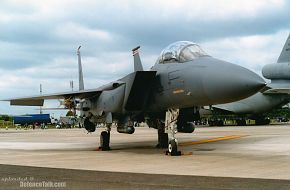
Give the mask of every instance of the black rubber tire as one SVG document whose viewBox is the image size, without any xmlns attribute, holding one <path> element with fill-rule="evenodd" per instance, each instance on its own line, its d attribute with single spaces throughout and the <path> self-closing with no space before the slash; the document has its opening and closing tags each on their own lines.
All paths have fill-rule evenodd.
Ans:
<svg viewBox="0 0 290 190">
<path fill-rule="evenodd" d="M 100 148 L 104 151 L 110 150 L 110 145 L 109 147 L 110 141 L 110 133 L 106 131 L 102 131 L 100 137 Z"/>
<path fill-rule="evenodd" d="M 169 141 L 168 146 L 168 151 L 171 156 L 175 156 L 179 155 L 179 153 L 176 141 L 173 139 Z"/>
<path fill-rule="evenodd" d="M 128 130 L 128 134 L 133 134 L 135 131 L 135 127 L 133 126 L 129 126 L 131 127 L 127 127 L 131 130 Z"/>
</svg>

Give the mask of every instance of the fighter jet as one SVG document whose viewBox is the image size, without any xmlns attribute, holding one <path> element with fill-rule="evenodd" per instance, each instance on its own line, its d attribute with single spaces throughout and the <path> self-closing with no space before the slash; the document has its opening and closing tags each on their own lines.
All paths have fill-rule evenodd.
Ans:
<svg viewBox="0 0 290 190">
<path fill-rule="evenodd" d="M 290 102 L 290 33 L 279 56 L 277 63 L 269 64 L 265 65 L 262 69 L 262 75 L 267 79 L 271 80 L 263 90 L 245 99 L 238 101 L 230 103 L 211 106 L 220 114 L 228 112 L 240 115 L 236 121 L 237 125 L 246 125 L 246 121 L 245 118 L 248 117 L 255 120 L 256 125 L 262 125 L 269 124 L 270 120 L 262 115 L 264 113 L 278 107 L 280 107 Z"/>
<path fill-rule="evenodd" d="M 45 99 L 62 99 L 75 105 L 76 109 L 80 109 L 80 114 L 83 119 L 83 126 L 89 132 L 94 132 L 96 128 L 96 123 L 104 123 L 106 127 L 105 131 L 101 132 L 100 139 L 100 148 L 103 150 L 110 150 L 110 134 L 112 123 L 116 123 L 118 132 L 130 134 L 134 132 L 136 124 L 141 122 L 145 122 L 150 126 L 158 129 L 158 147 L 167 148 L 170 155 L 180 155 L 180 151 L 178 151 L 178 143 L 175 135 L 177 128 L 181 128 L 186 132 L 193 132 L 194 126 L 190 123 L 193 115 L 198 113 L 200 106 L 226 103 L 246 98 L 254 94 L 265 86 L 265 81 L 259 76 L 253 72 L 240 66 L 221 60 L 215 58 L 207 54 L 198 44 L 187 41 L 179 41 L 168 46 L 162 51 L 155 64 L 149 71 L 144 71 L 141 62 L 139 54 L 139 47 L 133 49 L 134 65 L 134 72 L 131 73 L 120 79 L 95 89 L 91 89 L 85 90 L 82 77 L 80 51 L 77 51 L 79 63 L 80 87 L 79 91 L 9 99 L 11 105 L 42 106 Z"/>
</svg>

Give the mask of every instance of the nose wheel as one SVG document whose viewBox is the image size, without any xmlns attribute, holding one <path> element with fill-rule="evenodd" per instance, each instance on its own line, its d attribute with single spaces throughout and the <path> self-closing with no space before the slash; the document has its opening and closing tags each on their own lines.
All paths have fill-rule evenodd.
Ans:
<svg viewBox="0 0 290 190">
<path fill-rule="evenodd" d="M 167 135 L 171 138 L 170 139 L 168 143 L 168 149 L 166 153 L 172 156 L 180 156 L 181 154 L 180 150 L 179 152 L 178 149 L 178 142 L 176 138 L 175 139 L 175 135 L 177 132 L 177 128 L 176 124 L 179 113 L 179 109 L 171 109 L 166 112 L 165 127 L 165 132 L 169 134 Z"/>
<path fill-rule="evenodd" d="M 181 155 L 181 151 L 178 151 L 178 146 L 177 139 L 173 139 L 169 141 L 168 146 L 168 154 L 170 154 L 172 156 L 179 156 Z"/>
</svg>

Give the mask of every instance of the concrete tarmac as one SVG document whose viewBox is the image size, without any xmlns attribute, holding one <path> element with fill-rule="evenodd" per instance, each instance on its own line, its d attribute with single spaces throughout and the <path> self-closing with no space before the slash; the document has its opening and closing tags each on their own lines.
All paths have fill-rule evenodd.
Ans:
<svg viewBox="0 0 290 190">
<path fill-rule="evenodd" d="M 255 190 L 259 189 L 268 190 L 290 190 L 290 182 L 286 180 L 268 179 L 242 178 L 221 177 L 178 175 L 150 174 L 119 172 L 91 171 L 82 170 L 62 169 L 48 168 L 6 165 L 0 165 L 0 176 L 6 176 L 0 182 L 1 189 L 9 190 L 20 189 L 55 189 L 84 190 L 115 189 L 134 190 L 139 189 L 166 190 L 170 189 L 201 190 Z M 52 183 L 63 183 L 63 187 L 57 186 L 48 186 Z M 36 183 L 39 187 L 34 187 Z"/>
<path fill-rule="evenodd" d="M 111 146 L 112 150 L 107 152 L 97 151 L 99 144 L 99 135 L 102 129 L 97 129 L 96 133 L 88 134 L 82 129 L 20 130 L 11 129 L 7 130 L 0 129 L 0 168 L 1 179 L 0 187 L 4 186 L 8 188 L 18 188 L 19 184 L 1 180 L 9 177 L 18 178 L 26 174 L 42 180 L 47 179 L 54 181 L 64 180 L 68 188 L 73 183 L 75 187 L 85 187 L 84 185 L 94 184 L 105 185 L 104 188 L 121 188 L 120 184 L 125 185 L 123 189 L 130 188 L 134 189 L 138 186 L 143 189 L 163 189 L 167 188 L 176 189 L 223 189 L 272 189 L 269 187 L 280 187 L 277 189 L 290 189 L 290 125 L 270 125 L 268 126 L 224 127 L 200 127 L 192 134 L 177 134 L 183 156 L 177 157 L 165 156 L 164 150 L 155 148 L 157 136 L 156 130 L 145 128 L 137 128 L 135 134 L 131 135 L 118 133 L 113 130 L 111 136 Z M 82 186 L 76 186 L 75 180 Z M 83 177 L 71 174 L 78 173 Z"/>
</svg>

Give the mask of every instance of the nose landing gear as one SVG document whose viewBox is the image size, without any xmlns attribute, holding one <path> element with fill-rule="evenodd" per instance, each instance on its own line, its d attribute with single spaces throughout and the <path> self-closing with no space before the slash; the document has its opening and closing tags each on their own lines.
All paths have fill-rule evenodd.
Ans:
<svg viewBox="0 0 290 190">
<path fill-rule="evenodd" d="M 166 112 L 165 125 L 165 132 L 168 133 L 169 136 L 168 149 L 166 153 L 172 156 L 180 156 L 182 152 L 178 151 L 178 142 L 176 138 L 175 139 L 175 135 L 177 132 L 177 126 L 176 124 L 179 113 L 179 109 L 170 109 Z"/>
</svg>

